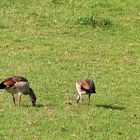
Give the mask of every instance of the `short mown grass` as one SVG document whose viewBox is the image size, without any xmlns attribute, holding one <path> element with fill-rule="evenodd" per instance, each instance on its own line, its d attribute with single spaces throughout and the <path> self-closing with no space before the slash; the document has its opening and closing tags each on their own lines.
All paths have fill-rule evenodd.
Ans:
<svg viewBox="0 0 140 140">
<path fill-rule="evenodd" d="M 57 139 L 62 140 L 69 140 L 73 139 L 82 140 L 88 139 L 119 140 L 121 139 L 136 140 L 140 139 L 140 108 L 139 104 L 140 96 L 140 80 L 139 75 L 140 63 L 140 59 L 139 55 L 140 51 L 140 15 L 139 13 L 140 5 L 139 1 L 103 0 L 23 0 L 18 1 L 12 0 L 3 0 L 0 4 L 0 65 L 0 80 L 12 75 L 21 75 L 27 77 L 30 82 L 31 87 L 35 90 L 37 97 L 37 107 L 31 108 L 28 96 L 23 96 L 20 108 L 13 106 L 11 95 L 2 90 L 0 92 L 0 138 L 3 140 L 30 140 L 53 140 Z M 76 104 L 76 98 L 75 81 L 85 78 L 89 78 L 94 79 L 96 86 L 97 94 L 92 96 L 91 106 L 87 106 L 88 97 L 84 95 L 84 100 L 82 105 Z M 73 103 L 71 104 L 65 104 L 66 101 Z"/>
</svg>

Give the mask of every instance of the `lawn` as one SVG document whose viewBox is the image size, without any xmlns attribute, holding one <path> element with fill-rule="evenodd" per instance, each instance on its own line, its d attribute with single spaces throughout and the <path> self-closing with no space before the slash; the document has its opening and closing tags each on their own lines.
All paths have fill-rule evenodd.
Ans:
<svg viewBox="0 0 140 140">
<path fill-rule="evenodd" d="M 87 140 L 140 140 L 140 48 L 140 2 L 136 0 L 113 0 L 24 0 L 2 0 L 0 4 L 0 81 L 9 76 L 18 75 L 25 76 L 29 81 L 37 96 L 37 103 L 36 107 L 31 107 L 28 96 L 23 96 L 20 108 L 14 106 L 12 100 L 12 96 L 3 90 L 0 91 L 0 140 L 57 140 Z M 84 96 L 83 104 L 76 104 L 76 95 L 75 82 L 84 78 L 89 78 L 94 80 L 96 87 L 96 94 L 91 97 L 91 103 L 88 107 L 88 96 Z M 72 104 L 64 104 L 69 101 Z"/>
</svg>

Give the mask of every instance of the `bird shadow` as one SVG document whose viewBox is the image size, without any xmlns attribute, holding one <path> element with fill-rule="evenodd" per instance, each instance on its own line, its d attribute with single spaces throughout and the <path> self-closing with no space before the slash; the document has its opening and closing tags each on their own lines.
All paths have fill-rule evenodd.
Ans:
<svg viewBox="0 0 140 140">
<path fill-rule="evenodd" d="M 38 104 L 34 107 L 42 108 L 40 107 L 45 107 L 45 105 L 43 104 Z"/>
<path fill-rule="evenodd" d="M 45 107 L 45 105 L 41 104 L 36 104 L 35 107 L 40 108 Z M 23 105 L 23 107 L 33 107 L 30 105 Z"/>
<path fill-rule="evenodd" d="M 123 110 L 127 108 L 120 106 L 107 105 L 96 105 L 96 107 L 108 109 L 117 110 Z"/>
</svg>

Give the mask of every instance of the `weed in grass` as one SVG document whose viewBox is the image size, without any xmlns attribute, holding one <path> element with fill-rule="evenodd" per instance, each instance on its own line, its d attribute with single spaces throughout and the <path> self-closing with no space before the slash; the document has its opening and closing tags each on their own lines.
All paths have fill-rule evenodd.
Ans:
<svg viewBox="0 0 140 140">
<path fill-rule="evenodd" d="M 109 18 L 105 16 L 97 14 L 96 14 L 92 16 L 87 16 L 78 18 L 76 22 L 76 24 L 88 26 L 91 26 L 95 28 L 108 28 L 112 26 L 113 26 L 112 20 Z"/>
<path fill-rule="evenodd" d="M 99 16 L 98 14 L 92 17 L 92 26 L 97 28 L 101 28 L 104 27 L 102 28 L 107 27 L 111 27 L 113 24 L 110 18 L 109 18 L 103 16 Z"/>
<path fill-rule="evenodd" d="M 1 22 L 0 23 L 0 29 L 3 29 L 7 27 Z"/>
</svg>

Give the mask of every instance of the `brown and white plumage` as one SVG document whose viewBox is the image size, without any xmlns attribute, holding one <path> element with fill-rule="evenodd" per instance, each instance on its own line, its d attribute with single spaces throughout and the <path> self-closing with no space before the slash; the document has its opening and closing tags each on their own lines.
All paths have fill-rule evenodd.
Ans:
<svg viewBox="0 0 140 140">
<path fill-rule="evenodd" d="M 4 89 L 9 93 L 11 93 L 13 97 L 13 101 L 16 106 L 15 97 L 15 96 L 13 95 L 18 94 L 19 98 L 18 99 L 18 106 L 20 106 L 21 98 L 22 94 L 26 95 L 30 95 L 29 96 L 32 103 L 32 106 L 35 106 L 36 98 L 36 96 L 32 88 L 30 88 L 28 80 L 24 77 L 20 76 L 11 76 L 13 77 L 9 77 L 4 80 L 0 83 L 0 89 Z"/>
<path fill-rule="evenodd" d="M 93 80 L 88 79 L 84 79 L 82 80 L 81 80 L 77 82 L 76 83 L 76 87 L 78 94 L 77 99 L 77 103 L 82 102 L 82 95 L 87 94 L 88 94 L 89 98 L 89 104 L 90 102 L 90 98 L 91 94 L 96 93 L 94 81 L 93 83 Z"/>
</svg>

